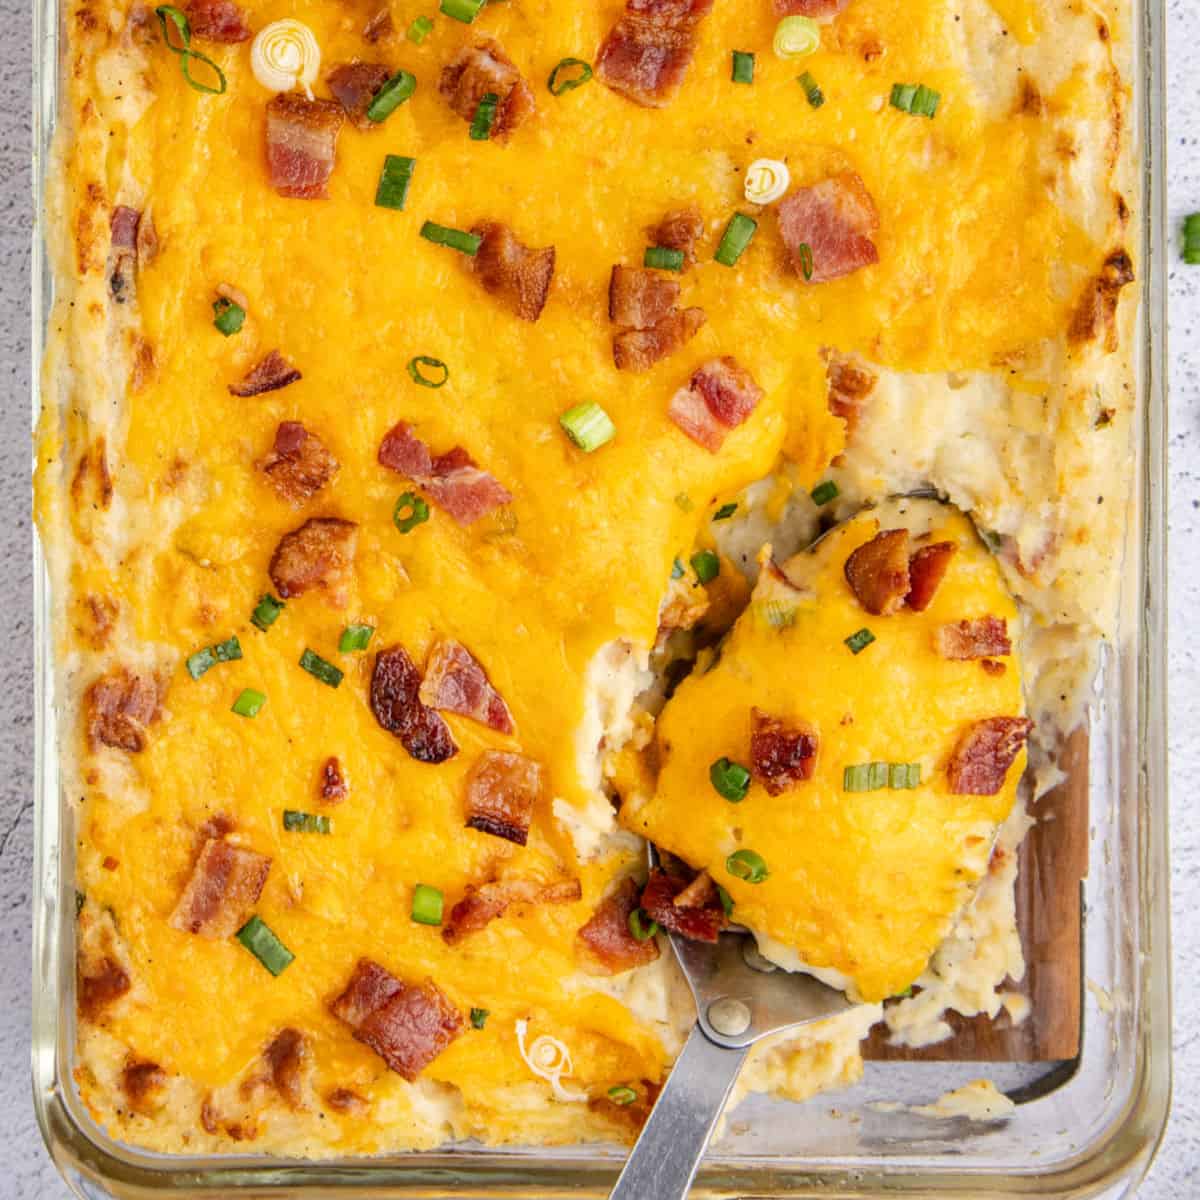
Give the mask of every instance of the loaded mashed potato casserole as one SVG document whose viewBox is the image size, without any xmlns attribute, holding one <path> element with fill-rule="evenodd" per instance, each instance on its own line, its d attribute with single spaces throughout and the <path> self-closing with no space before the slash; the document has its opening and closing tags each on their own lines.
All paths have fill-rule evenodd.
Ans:
<svg viewBox="0 0 1200 1200">
<path fill-rule="evenodd" d="M 161 1151 L 339 1155 L 435 1145 L 450 1139 L 555 1143 L 634 1136 L 692 1022 L 691 1002 L 656 927 L 710 940 L 731 920 L 753 929 L 766 956 L 847 989 L 856 1006 L 756 1049 L 740 1085 L 801 1099 L 859 1076 L 858 1041 L 881 1019 L 907 1045 L 948 1036 L 945 1012 L 1021 1015 L 1012 853 L 1027 827 L 1020 780 L 1051 781 L 1056 740 L 1079 722 L 1096 648 L 1110 631 L 1128 488 L 1133 304 L 1123 6 L 1077 0 L 496 0 L 201 0 L 153 9 L 128 0 L 66 0 L 59 132 L 51 192 L 55 294 L 37 444 L 36 513 L 56 592 L 61 754 L 76 826 L 77 1086 L 110 1134 Z M 670 853 L 648 878 L 644 838 Z"/>
</svg>

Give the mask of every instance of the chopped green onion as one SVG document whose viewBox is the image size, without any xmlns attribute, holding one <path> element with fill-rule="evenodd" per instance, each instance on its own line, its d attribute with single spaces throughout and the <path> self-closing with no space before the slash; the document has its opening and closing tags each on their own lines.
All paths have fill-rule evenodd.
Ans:
<svg viewBox="0 0 1200 1200">
<path fill-rule="evenodd" d="M 717 883 L 715 885 L 722 908 L 726 917 L 731 917 L 734 909 L 734 902 L 728 891 L 721 884 Z"/>
<path fill-rule="evenodd" d="M 414 19 L 409 26 L 407 32 L 407 39 L 415 44 L 420 45 L 433 29 L 433 20 L 427 16 L 421 15 Z"/>
<path fill-rule="evenodd" d="M 795 623 L 798 611 L 796 606 L 776 599 L 772 599 L 762 603 L 761 612 L 764 619 L 772 629 L 781 630 L 791 627 Z"/>
<path fill-rule="evenodd" d="M 607 1095 L 617 1105 L 625 1106 L 633 1103 L 638 1099 L 638 1094 L 635 1089 L 627 1085 L 617 1085 L 608 1089 Z"/>
<path fill-rule="evenodd" d="M 261 596 L 250 618 L 252 625 L 265 632 L 278 618 L 286 604 L 269 593 Z"/>
<path fill-rule="evenodd" d="M 247 313 L 242 307 L 227 298 L 223 297 L 213 302 L 214 320 L 214 325 L 224 336 L 228 337 L 237 332 L 242 328 Z"/>
<path fill-rule="evenodd" d="M 590 453 L 612 440 L 616 433 L 616 427 L 604 409 L 594 402 L 585 402 L 574 406 L 560 415 L 559 423 L 571 442 L 585 452 Z"/>
<path fill-rule="evenodd" d="M 264 693 L 255 689 L 245 688 L 239 695 L 232 706 L 232 711 L 236 714 L 249 718 L 255 717 L 266 702 L 267 697 Z"/>
<path fill-rule="evenodd" d="M 885 762 L 871 762 L 868 766 L 868 786 L 870 790 L 878 790 L 887 786 L 889 775 L 889 764 Z"/>
<path fill-rule="evenodd" d="M 732 81 L 736 83 L 749 84 L 753 83 L 755 60 L 755 56 L 752 52 L 732 51 L 732 68 L 731 75 Z"/>
<path fill-rule="evenodd" d="M 400 533 L 406 534 L 429 519 L 430 511 L 428 504 L 423 498 L 411 492 L 405 492 L 398 499 L 393 511 L 393 522 Z"/>
<path fill-rule="evenodd" d="M 863 792 L 869 790 L 869 774 L 870 764 L 855 764 L 843 768 L 843 790 L 847 792 Z"/>
<path fill-rule="evenodd" d="M 712 763 L 709 770 L 710 781 L 714 789 L 724 798 L 734 803 L 742 801 L 747 794 L 751 778 L 750 771 L 744 766 L 725 757 L 721 757 Z"/>
<path fill-rule="evenodd" d="M 343 677 L 343 672 L 338 668 L 320 657 L 306 647 L 299 661 L 301 668 L 308 672 L 321 682 L 335 689 L 340 683 Z"/>
<path fill-rule="evenodd" d="M 469 134 L 470 140 L 489 140 L 492 127 L 495 121 L 499 98 L 498 94 L 493 92 L 487 92 L 480 99 L 477 106 L 470 127 Z"/>
<path fill-rule="evenodd" d="M 674 498 L 674 502 L 676 506 L 686 513 L 693 511 L 694 505 L 690 497 L 686 493 L 680 492 Z"/>
<path fill-rule="evenodd" d="M 818 506 L 823 506 L 838 497 L 839 491 L 837 484 L 831 480 L 825 480 L 812 490 L 811 495 L 813 503 Z"/>
<path fill-rule="evenodd" d="M 487 1019 L 490 1015 L 490 1010 L 482 1008 L 474 1007 L 470 1009 L 470 1021 L 473 1027 L 478 1030 L 482 1030 L 485 1026 Z"/>
<path fill-rule="evenodd" d="M 294 959 L 294 956 L 259 916 L 253 915 L 235 935 L 241 943 L 273 976 L 279 976 Z"/>
<path fill-rule="evenodd" d="M 425 221 L 420 230 L 420 236 L 435 244 L 446 246 L 472 257 L 477 253 L 482 240 L 481 236 L 438 224 L 430 221 Z"/>
<path fill-rule="evenodd" d="M 734 266 L 751 241 L 757 229 L 757 222 L 752 218 L 739 212 L 733 215 L 727 225 L 714 257 L 717 262 L 728 267 Z"/>
<path fill-rule="evenodd" d="M 889 765 L 889 779 L 888 786 L 893 789 L 900 790 L 914 789 L 920 785 L 920 777 L 921 769 L 919 763 L 894 763 Z"/>
<path fill-rule="evenodd" d="M 192 654 L 186 661 L 187 670 L 193 679 L 198 679 L 208 670 L 217 664 L 242 659 L 242 651 L 236 635 L 226 641 L 203 649 Z"/>
<path fill-rule="evenodd" d="M 778 23 L 773 39 L 773 50 L 778 57 L 784 59 L 795 59 L 806 56 L 816 51 L 820 45 L 820 27 L 813 19 L 802 16 L 787 16 Z"/>
<path fill-rule="evenodd" d="M 920 784 L 920 763 L 907 763 L 872 762 L 851 765 L 843 769 L 843 790 L 849 792 L 864 792 L 889 788 L 898 790 L 917 788 Z"/>
<path fill-rule="evenodd" d="M 485 5 L 486 0 L 441 0 L 440 11 L 447 16 L 464 23 L 472 23 Z"/>
<path fill-rule="evenodd" d="M 714 514 L 712 519 L 714 522 L 729 519 L 736 513 L 738 506 L 737 502 L 729 502 L 718 508 Z"/>
<path fill-rule="evenodd" d="M 552 95 L 558 97 L 587 83 L 593 76 L 592 65 L 578 58 L 568 57 L 561 60 L 552 71 L 548 81 L 548 88 Z M 578 73 L 561 77 L 564 72 L 571 72 L 578 68 Z"/>
<path fill-rule="evenodd" d="M 1200 213 L 1192 213 L 1185 218 L 1183 224 L 1183 244 L 1182 257 L 1184 262 L 1189 265 L 1200 265 Z"/>
<path fill-rule="evenodd" d="M 375 201 L 376 206 L 400 211 L 404 209 L 415 166 L 415 158 L 388 154 L 385 159 L 376 192 Z"/>
<path fill-rule="evenodd" d="M 683 577 L 685 569 L 679 557 L 674 558 L 671 573 L 671 579 L 675 580 Z"/>
<path fill-rule="evenodd" d="M 825 101 L 824 95 L 812 74 L 806 71 L 797 78 L 804 91 L 808 102 L 813 109 L 821 108 Z"/>
<path fill-rule="evenodd" d="M 639 941 L 647 941 L 659 932 L 659 925 L 648 917 L 641 908 L 635 908 L 630 913 L 628 919 L 628 928 L 635 939 Z"/>
<path fill-rule="evenodd" d="M 366 649 L 369 644 L 375 630 L 371 625 L 349 625 L 343 631 L 340 637 L 338 649 L 342 653 L 350 653 Z"/>
<path fill-rule="evenodd" d="M 685 260 L 685 256 L 682 250 L 659 246 L 647 247 L 644 253 L 643 264 L 645 268 L 675 271 L 682 271 Z"/>
<path fill-rule="evenodd" d="M 797 247 L 796 253 L 799 259 L 802 275 L 807 282 L 812 279 L 814 268 L 811 246 L 805 242 L 801 242 Z"/>
<path fill-rule="evenodd" d="M 439 889 L 423 884 L 417 884 L 413 893 L 411 913 L 413 922 L 434 926 L 442 925 L 444 904 L 443 894 Z"/>
<path fill-rule="evenodd" d="M 400 70 L 386 81 L 374 95 L 365 112 L 366 118 L 375 123 L 381 123 L 414 94 L 418 82 L 414 75 L 404 70 Z"/>
<path fill-rule="evenodd" d="M 179 56 L 181 71 L 186 82 L 195 90 L 210 94 L 224 94 L 227 86 L 225 75 L 213 60 L 201 53 L 190 48 L 191 31 L 187 16 L 175 6 L 163 5 L 155 9 L 167 47 Z M 202 62 L 214 72 L 219 86 L 206 84 L 192 77 L 189 65 L 191 59 Z M 175 45 L 169 36 L 167 23 L 168 18 L 175 27 L 181 44 Z"/>
<path fill-rule="evenodd" d="M 913 985 L 910 985 L 902 991 L 894 994 L 892 998 L 895 999 L 908 998 L 912 996 L 913 992 Z"/>
<path fill-rule="evenodd" d="M 282 820 L 285 831 L 312 833 L 327 835 L 331 833 L 331 819 L 326 815 L 294 810 L 284 810 Z"/>
<path fill-rule="evenodd" d="M 868 629 L 864 627 L 843 640 L 845 644 L 855 656 L 876 640 L 875 635 Z"/>
<path fill-rule="evenodd" d="M 768 877 L 769 873 L 765 860 L 756 851 L 746 849 L 735 852 L 728 857 L 726 863 L 726 869 L 733 876 L 751 884 L 758 884 L 762 882 Z"/>
<path fill-rule="evenodd" d="M 700 584 L 707 584 L 717 577 L 720 571 L 720 561 L 716 553 L 710 550 L 702 550 L 693 555 L 690 559 L 690 563 Z"/>
<path fill-rule="evenodd" d="M 411 378 L 420 385 L 435 389 L 441 388 L 448 381 L 449 373 L 448 366 L 441 360 L 425 355 L 415 357 L 409 361 L 407 368 Z M 425 375 L 421 370 L 422 366 L 428 367 L 435 373 L 431 375 Z"/>
<path fill-rule="evenodd" d="M 915 116 L 923 116 L 931 119 L 935 116 L 940 100 L 940 93 L 923 85 L 904 84 L 896 83 L 891 90 L 890 102 L 893 107 Z"/>
</svg>

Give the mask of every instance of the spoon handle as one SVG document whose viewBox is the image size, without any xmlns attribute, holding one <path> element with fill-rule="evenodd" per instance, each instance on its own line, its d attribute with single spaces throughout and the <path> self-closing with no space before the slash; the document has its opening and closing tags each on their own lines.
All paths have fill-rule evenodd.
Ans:
<svg viewBox="0 0 1200 1200">
<path fill-rule="evenodd" d="M 610 1196 L 610 1200 L 684 1200 L 727 1098 L 749 1048 L 726 1049 L 708 1040 L 697 1023 L 693 1029 L 664 1086 Z"/>
</svg>

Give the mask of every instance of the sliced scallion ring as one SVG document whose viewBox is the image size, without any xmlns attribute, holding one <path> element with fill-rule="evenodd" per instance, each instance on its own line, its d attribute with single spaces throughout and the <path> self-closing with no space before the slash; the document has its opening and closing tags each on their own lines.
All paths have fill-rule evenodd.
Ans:
<svg viewBox="0 0 1200 1200">
<path fill-rule="evenodd" d="M 820 27 L 813 19 L 804 16 L 794 15 L 785 17 L 778 23 L 773 39 L 773 50 L 777 57 L 787 60 L 793 60 L 812 54 L 820 47 Z"/>
<path fill-rule="evenodd" d="M 560 415 L 559 423 L 571 442 L 586 453 L 591 453 L 613 439 L 616 434 L 616 427 L 609 416 L 601 406 L 593 402 L 585 402 L 574 406 Z"/>
<path fill-rule="evenodd" d="M 577 58 L 569 57 L 561 60 L 552 71 L 548 81 L 548 89 L 552 95 L 558 97 L 587 83 L 594 76 L 590 63 Z"/>
<path fill-rule="evenodd" d="M 726 867 L 729 874 L 750 884 L 759 884 L 768 877 L 769 871 L 765 859 L 754 850 L 744 849 L 735 852 L 727 858 Z"/>
<path fill-rule="evenodd" d="M 412 492 L 405 492 L 398 499 L 393 511 L 393 522 L 400 533 L 406 534 L 429 519 L 430 511 L 427 502 L 421 497 Z"/>
<path fill-rule="evenodd" d="M 659 931 L 659 925 L 647 916 L 641 908 L 635 908 L 630 913 L 628 919 L 628 928 L 635 939 L 639 941 L 646 941 L 655 936 Z"/>
<path fill-rule="evenodd" d="M 410 360 L 407 366 L 408 372 L 413 381 L 422 386 L 434 389 L 438 389 L 445 385 L 449 377 L 449 370 L 447 364 L 439 359 L 424 355 L 419 355 Z M 429 368 L 431 373 L 427 374 L 422 371 L 423 366 Z"/>
</svg>

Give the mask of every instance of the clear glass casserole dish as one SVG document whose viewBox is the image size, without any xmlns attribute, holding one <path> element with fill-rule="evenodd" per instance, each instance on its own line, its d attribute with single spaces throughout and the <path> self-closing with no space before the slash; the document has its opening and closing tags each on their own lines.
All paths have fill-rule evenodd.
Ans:
<svg viewBox="0 0 1200 1200">
<path fill-rule="evenodd" d="M 1087 765 L 1091 818 L 1088 871 L 1083 887 L 1083 1029 L 1080 1054 L 1070 1061 L 1020 1063 L 872 1062 L 854 1091 L 830 1094 L 800 1107 L 759 1096 L 745 1102 L 705 1163 L 693 1194 L 705 1196 L 1119 1196 L 1133 1193 L 1165 1126 L 1170 1086 L 1170 1006 L 1165 731 L 1165 418 L 1163 13 L 1161 3 L 1148 0 L 1135 11 L 1132 31 L 1135 141 L 1140 171 L 1140 296 L 1135 477 L 1122 586 L 1119 639 L 1105 654 L 1091 707 Z M 75 1040 L 73 814 L 59 780 L 51 650 L 50 592 L 40 548 L 35 542 L 36 677 L 38 822 L 35 858 L 33 1069 L 36 1108 L 50 1151 L 71 1186 L 83 1197 L 169 1195 L 508 1197 L 607 1194 L 624 1154 L 619 1148 L 489 1149 L 468 1146 L 400 1156 L 315 1163 L 250 1155 L 195 1158 L 157 1156 L 114 1141 L 93 1122 L 73 1085 L 72 1057 Z M 38 366 L 53 293 L 44 242 L 43 177 L 56 115 L 61 36 L 56 0 L 35 4 L 35 136 L 34 357 Z M 1005 1122 L 931 1121 L 908 1109 L 985 1073 L 1018 1104 Z M 35 383 L 34 422 L 42 403 Z"/>
</svg>

